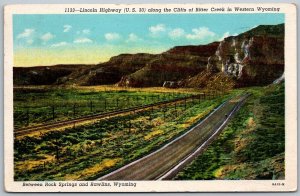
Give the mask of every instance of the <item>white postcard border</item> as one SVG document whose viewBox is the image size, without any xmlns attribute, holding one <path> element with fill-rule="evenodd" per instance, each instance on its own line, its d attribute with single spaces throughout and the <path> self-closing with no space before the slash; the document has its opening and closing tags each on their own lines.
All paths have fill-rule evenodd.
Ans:
<svg viewBox="0 0 300 196">
<path fill-rule="evenodd" d="M 76 4 L 22 5 L 10 5 L 5 7 L 4 38 L 4 126 L 5 136 L 4 140 L 5 144 L 4 148 L 5 164 L 5 187 L 6 191 L 15 192 L 110 192 L 194 192 L 204 191 L 208 192 L 227 191 L 233 192 L 240 191 L 244 192 L 257 191 L 270 191 L 274 192 L 289 191 L 295 191 L 297 188 L 297 93 L 297 74 L 296 21 L 296 6 L 292 4 L 277 4 L 272 4 L 158 4 L 154 5 L 146 4 L 125 4 L 121 5 L 105 4 Z M 131 186 L 125 187 L 117 187 L 113 186 L 114 181 L 110 181 L 112 187 L 102 186 L 98 187 L 88 186 L 79 186 L 80 184 L 84 185 L 91 182 L 71 181 L 67 183 L 77 183 L 76 187 L 67 186 L 63 187 L 57 186 L 53 187 L 49 186 L 44 186 L 46 182 L 36 182 L 44 184 L 41 186 L 23 186 L 23 182 L 15 182 L 13 179 L 13 86 L 13 76 L 12 72 L 13 64 L 13 23 L 12 18 L 13 14 L 72 14 L 70 13 L 64 13 L 64 8 L 69 7 L 73 7 L 78 8 L 83 7 L 87 8 L 98 7 L 123 8 L 127 7 L 131 8 L 146 7 L 158 7 L 162 8 L 167 7 L 171 9 L 178 7 L 182 7 L 188 9 L 195 6 L 208 7 L 206 8 L 217 7 L 231 7 L 229 6 L 254 7 L 260 6 L 269 7 L 280 7 L 280 13 L 285 13 L 285 75 L 286 115 L 285 113 L 286 139 L 286 157 L 285 168 L 286 166 L 285 180 L 219 180 L 185 181 L 129 181 L 132 183 L 136 183 L 136 187 Z M 224 13 L 229 14 L 233 12 L 209 12 L 200 14 Z M 283 186 L 272 186 L 273 182 L 286 184 Z M 173 11 L 165 14 L 187 14 L 185 13 L 178 13 Z M 240 13 L 258 13 L 256 12 L 234 12 L 235 14 Z M 90 13 L 74 13 L 77 14 L 92 14 Z M 60 181 L 65 184 L 68 181 Z M 59 180 L 55 182 L 59 185 Z M 189 13 L 193 15 L 198 13 Z"/>
</svg>

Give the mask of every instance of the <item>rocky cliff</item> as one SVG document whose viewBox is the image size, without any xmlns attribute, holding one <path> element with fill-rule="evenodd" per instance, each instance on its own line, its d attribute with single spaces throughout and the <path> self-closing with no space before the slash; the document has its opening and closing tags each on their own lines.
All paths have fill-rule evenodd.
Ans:
<svg viewBox="0 0 300 196">
<path fill-rule="evenodd" d="M 193 76 L 201 71 L 205 70 L 207 65 L 209 56 L 213 55 L 219 44 L 217 43 L 218 42 L 203 46 L 183 46 L 175 47 L 168 51 L 157 55 L 141 53 L 135 54 L 122 54 L 111 58 L 108 62 L 99 64 L 94 67 L 90 70 L 89 74 L 82 77 L 74 77 L 80 79 L 74 82 L 81 85 L 90 85 L 113 84 L 117 83 L 118 86 L 145 87 L 148 86 L 162 86 L 165 80 L 181 80 L 187 77 Z"/>
<path fill-rule="evenodd" d="M 145 67 L 148 62 L 156 58 L 157 55 L 143 53 L 140 53 L 136 54 L 122 54 L 111 58 L 108 62 L 99 64 L 94 67 L 90 70 L 89 75 L 87 75 L 82 79 L 75 83 L 82 85 L 93 85 L 110 84 L 114 84 L 120 81 L 122 77 L 128 75 L 137 71 Z"/>
<path fill-rule="evenodd" d="M 206 64 L 207 66 L 209 56 L 213 55 L 219 44 L 218 42 L 215 42 L 207 45 L 189 46 L 178 46 L 171 49 L 161 54 L 157 55 L 152 59 L 142 68 L 131 74 L 122 77 L 121 81 L 117 84 L 120 86 L 132 86 L 136 87 L 155 86 L 163 86 L 165 81 L 179 81 L 184 79 L 188 77 L 191 77 L 202 71 L 206 69 Z"/>
<path fill-rule="evenodd" d="M 261 25 L 247 32 L 241 34 L 237 36 L 233 36 L 226 38 L 222 41 L 220 43 L 214 55 L 209 58 L 207 68 L 208 70 L 216 73 L 218 72 L 222 72 L 231 77 L 235 78 L 239 86 L 263 85 L 272 83 L 276 79 L 281 76 L 284 70 L 284 24 L 278 25 Z"/>
</svg>

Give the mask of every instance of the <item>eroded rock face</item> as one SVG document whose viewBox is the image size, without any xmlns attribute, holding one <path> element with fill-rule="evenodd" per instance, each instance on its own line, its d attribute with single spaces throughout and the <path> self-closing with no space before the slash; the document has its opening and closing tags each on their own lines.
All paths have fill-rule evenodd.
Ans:
<svg viewBox="0 0 300 196">
<path fill-rule="evenodd" d="M 164 86 L 165 81 L 173 81 L 174 84 L 188 77 L 191 77 L 202 71 L 206 69 L 206 66 L 208 62 L 208 57 L 214 54 L 219 44 L 218 42 L 215 42 L 207 45 L 189 46 L 177 46 L 161 54 L 155 56 L 145 64 L 145 66 L 137 71 L 122 77 L 122 79 L 118 82 L 118 86 L 146 87 L 157 86 Z M 179 85 L 170 85 L 169 82 L 166 86 L 170 88 L 175 88 Z"/>
<path fill-rule="evenodd" d="M 178 88 L 182 86 L 183 82 L 184 81 L 166 81 L 163 83 L 163 87 L 168 88 Z"/>
<path fill-rule="evenodd" d="M 285 77 L 284 72 L 281 76 L 274 81 L 273 80 L 273 84 L 277 84 L 282 83 L 285 79 Z"/>
<path fill-rule="evenodd" d="M 85 76 L 84 80 L 81 80 L 81 85 L 96 85 L 111 84 L 115 84 L 118 82 L 123 80 L 122 78 L 142 68 L 150 61 L 154 58 L 156 57 L 156 55 L 144 53 L 139 53 L 135 54 L 121 54 L 117 56 L 111 57 L 111 59 L 107 62 L 98 64 L 92 69 L 91 69 L 89 74 Z"/>
<path fill-rule="evenodd" d="M 207 68 L 209 71 L 216 72 L 222 72 L 237 79 L 241 86 L 262 85 L 269 84 L 277 78 L 281 76 L 284 71 L 284 25 L 268 26 L 264 25 L 237 36 L 233 36 L 226 38 L 220 43 L 218 48 L 213 56 L 209 57 Z"/>
<path fill-rule="evenodd" d="M 119 82 L 115 84 L 117 85 L 115 86 L 130 87 L 139 87 L 141 86 L 141 82 L 136 80 L 131 77 L 127 76 L 123 76 Z"/>
</svg>

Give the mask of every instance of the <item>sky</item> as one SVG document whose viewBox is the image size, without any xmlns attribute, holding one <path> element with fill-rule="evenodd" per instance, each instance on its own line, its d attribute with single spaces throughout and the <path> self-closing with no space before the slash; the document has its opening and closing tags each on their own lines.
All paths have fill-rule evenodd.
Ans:
<svg viewBox="0 0 300 196">
<path fill-rule="evenodd" d="M 30 66 L 64 64 L 93 64 L 108 61 L 110 57 L 123 53 L 136 53 L 143 52 L 157 54 L 179 45 L 194 45 L 207 44 L 214 41 L 219 41 L 231 35 L 236 35 L 251 29 L 259 25 L 276 24 L 284 23 L 284 14 L 143 14 L 139 15 L 99 14 L 74 15 L 60 14 L 28 14 L 24 15 L 13 15 L 13 22 L 14 66 Z"/>
</svg>

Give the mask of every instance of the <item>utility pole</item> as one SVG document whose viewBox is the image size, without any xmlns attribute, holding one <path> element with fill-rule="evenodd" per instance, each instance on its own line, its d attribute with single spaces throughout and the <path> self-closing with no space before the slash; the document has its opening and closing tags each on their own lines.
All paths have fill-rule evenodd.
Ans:
<svg viewBox="0 0 300 196">
<path fill-rule="evenodd" d="M 90 104 L 90 111 L 92 114 L 93 110 L 93 104 L 91 99 Z"/>
<path fill-rule="evenodd" d="M 26 113 L 26 124 L 28 127 L 29 124 L 29 119 L 30 121 L 29 117 L 30 119 L 29 114 L 29 108 L 27 108 Z"/>
<path fill-rule="evenodd" d="M 166 110 L 165 106 L 166 108 L 165 104 L 163 110 L 164 122 L 166 119 L 166 115 L 165 112 L 166 114 Z"/>
<path fill-rule="evenodd" d="M 52 120 L 54 120 L 55 116 L 55 108 L 53 104 L 52 106 Z"/>
<path fill-rule="evenodd" d="M 74 102 L 73 107 L 73 118 L 75 118 L 76 112 L 76 104 Z"/>
</svg>

